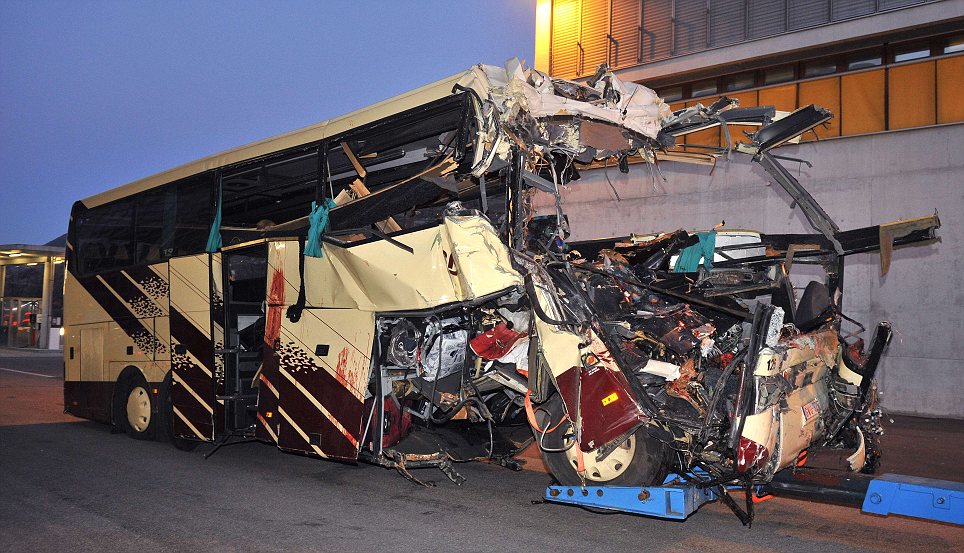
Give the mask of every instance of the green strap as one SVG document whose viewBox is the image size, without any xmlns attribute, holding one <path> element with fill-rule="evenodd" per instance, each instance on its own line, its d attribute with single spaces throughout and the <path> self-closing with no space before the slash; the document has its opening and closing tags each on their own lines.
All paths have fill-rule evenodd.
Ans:
<svg viewBox="0 0 964 553">
<path fill-rule="evenodd" d="M 222 217 L 222 190 L 219 183 L 218 190 L 218 196 L 215 215 L 209 234 L 206 249 L 207 253 L 213 253 L 221 249 L 222 243 L 220 229 Z"/>
<path fill-rule="evenodd" d="M 309 226 L 307 242 L 304 248 L 304 255 L 318 258 L 322 257 L 322 247 L 321 236 L 328 226 L 330 210 L 337 206 L 333 200 L 329 198 L 325 198 L 321 206 L 313 201 L 309 220 L 310 226 Z"/>
</svg>

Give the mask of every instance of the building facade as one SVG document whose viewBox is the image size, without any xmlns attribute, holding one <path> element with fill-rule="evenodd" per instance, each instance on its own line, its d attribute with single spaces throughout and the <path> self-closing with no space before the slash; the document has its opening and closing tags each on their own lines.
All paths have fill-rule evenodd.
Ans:
<svg viewBox="0 0 964 553">
<path fill-rule="evenodd" d="M 964 226 L 964 108 L 958 92 L 964 85 L 964 0 L 915 1 L 907 0 L 538 0 L 535 68 L 571 80 L 591 76 L 601 62 L 611 65 L 622 80 L 642 83 L 656 90 L 675 109 L 711 103 L 722 95 L 740 100 L 740 106 L 771 105 L 786 112 L 813 103 L 830 109 L 835 116 L 830 125 L 805 138 L 802 144 L 782 147 L 779 154 L 812 162 L 814 167 L 790 162 L 795 174 L 844 230 L 940 212 L 940 243 L 896 252 L 890 272 L 882 278 L 876 256 L 867 255 L 847 260 L 845 313 L 869 326 L 882 318 L 893 322 L 898 333 L 879 371 L 884 405 L 890 412 L 964 419 L 964 326 L 959 307 L 964 304 L 961 282 Z M 727 228 L 751 228 L 766 232 L 809 232 L 806 222 L 747 160 L 734 157 L 712 168 L 668 162 L 661 166 L 666 181 L 653 179 L 649 170 L 634 168 L 627 176 L 616 171 L 588 171 L 562 195 L 570 214 L 574 240 L 678 229 L 705 230 L 725 220 Z M 726 144 L 719 128 L 688 135 L 682 144 Z"/>
</svg>

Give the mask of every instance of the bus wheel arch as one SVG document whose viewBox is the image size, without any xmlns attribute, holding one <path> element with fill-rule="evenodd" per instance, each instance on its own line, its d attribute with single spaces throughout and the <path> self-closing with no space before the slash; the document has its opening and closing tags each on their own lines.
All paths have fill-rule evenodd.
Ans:
<svg viewBox="0 0 964 553">
<path fill-rule="evenodd" d="M 602 460 L 596 462 L 594 452 L 583 454 L 586 471 L 586 485 L 640 486 L 659 485 L 667 474 L 666 446 L 647 434 L 645 427 L 640 427 L 622 444 Z M 535 439 L 547 467 L 555 479 L 562 485 L 582 485 L 582 480 L 576 470 L 575 449 L 580 446 L 572 442 L 572 426 L 565 411 L 561 394 L 554 390 L 549 398 L 537 407 L 536 421 L 547 431 L 542 435 L 533 428 Z"/>
<path fill-rule="evenodd" d="M 112 415 L 114 426 L 128 434 L 131 438 L 149 440 L 155 438 L 157 423 L 157 404 L 150 387 L 142 371 L 137 366 L 128 366 L 120 373 L 114 387 L 112 406 Z"/>
</svg>

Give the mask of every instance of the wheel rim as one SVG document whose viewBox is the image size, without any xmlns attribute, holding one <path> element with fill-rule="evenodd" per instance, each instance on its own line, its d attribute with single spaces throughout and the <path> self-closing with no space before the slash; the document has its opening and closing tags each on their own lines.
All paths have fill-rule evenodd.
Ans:
<svg viewBox="0 0 964 553">
<path fill-rule="evenodd" d="M 136 386 L 131 391 L 127 400 L 127 417 L 130 427 L 137 432 L 143 432 L 148 428 L 151 418 L 151 408 L 149 395 L 146 389 L 140 386 Z"/>
<path fill-rule="evenodd" d="M 601 461 L 596 461 L 596 457 L 592 452 L 583 454 L 587 480 L 599 482 L 606 482 L 615 479 L 627 470 L 635 454 L 636 444 L 635 435 L 632 435 Z M 574 443 L 566 452 L 567 459 L 574 468 L 578 468 L 578 460 L 575 448 L 580 447 Z"/>
</svg>

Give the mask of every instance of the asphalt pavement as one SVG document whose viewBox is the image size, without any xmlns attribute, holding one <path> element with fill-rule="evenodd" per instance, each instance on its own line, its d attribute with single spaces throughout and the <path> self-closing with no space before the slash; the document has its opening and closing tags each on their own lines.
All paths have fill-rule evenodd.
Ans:
<svg viewBox="0 0 964 553">
<path fill-rule="evenodd" d="M 898 517 L 863 515 L 857 509 L 779 498 L 759 504 L 753 528 L 746 528 L 721 504 L 708 504 L 683 523 L 621 514 L 601 514 L 578 508 L 539 502 L 549 478 L 539 471 L 515 471 L 476 462 L 456 466 L 468 482 L 458 487 L 433 468 L 415 472 L 418 477 L 436 483 L 434 487 L 417 486 L 391 470 L 368 465 L 349 465 L 282 453 L 270 445 L 255 443 L 226 447 L 205 461 L 208 444 L 186 454 L 164 443 L 136 441 L 110 431 L 110 427 L 62 415 L 61 360 L 55 357 L 12 355 L 0 351 L 0 551 L 216 551 L 647 551 L 651 552 L 736 551 L 743 553 L 841 551 L 964 551 L 964 528 Z M 961 443 L 963 431 L 955 425 L 946 426 L 952 448 Z"/>
</svg>

